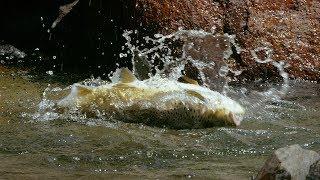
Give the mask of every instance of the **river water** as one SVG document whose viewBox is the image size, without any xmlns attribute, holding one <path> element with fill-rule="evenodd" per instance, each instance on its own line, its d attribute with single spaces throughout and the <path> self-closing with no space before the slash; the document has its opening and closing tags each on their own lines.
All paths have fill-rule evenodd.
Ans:
<svg viewBox="0 0 320 180">
<path fill-rule="evenodd" d="M 241 87 L 230 87 L 229 96 L 238 101 L 246 108 L 246 115 L 240 127 L 234 128 L 215 128 L 191 130 L 174 130 L 151 127 L 139 124 L 130 124 L 119 122 L 112 122 L 102 119 L 89 119 L 78 117 L 59 118 L 55 119 L 45 115 L 38 115 L 39 104 L 43 99 L 43 93 L 49 86 L 51 91 L 62 89 L 71 85 L 63 79 L 72 79 L 72 75 L 49 75 L 45 76 L 30 73 L 27 69 L 4 67 L 0 67 L 0 177 L 9 179 L 60 178 L 70 179 L 77 178 L 90 179 L 94 178 L 133 179 L 152 179 L 156 178 L 165 179 L 179 178 L 214 179 L 247 179 L 254 176 L 274 150 L 287 145 L 298 144 L 307 149 L 320 150 L 320 84 L 302 81 L 289 81 L 289 88 L 287 93 L 280 98 L 272 95 L 267 90 L 259 91 L 249 84 Z M 277 86 L 267 84 L 271 87 L 279 88 Z"/>
</svg>

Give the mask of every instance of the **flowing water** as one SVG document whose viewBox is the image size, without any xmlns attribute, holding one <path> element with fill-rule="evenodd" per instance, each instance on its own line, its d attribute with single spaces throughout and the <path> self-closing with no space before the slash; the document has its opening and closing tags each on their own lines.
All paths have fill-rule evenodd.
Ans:
<svg viewBox="0 0 320 180">
<path fill-rule="evenodd" d="M 124 34 L 128 41 L 126 46 L 130 49 L 120 56 L 133 56 L 137 55 L 155 59 L 149 64 L 154 73 L 164 74 L 173 78 L 180 76 L 186 59 L 192 61 L 201 71 L 201 75 L 204 79 L 204 86 L 220 89 L 225 94 L 242 104 L 247 111 L 241 126 L 235 128 L 225 127 L 190 130 L 176 130 L 146 126 L 142 124 L 132 124 L 115 121 L 105 118 L 91 119 L 78 115 L 60 116 L 54 113 L 41 110 L 50 108 L 55 99 L 63 98 L 70 88 L 71 75 L 64 75 L 60 76 L 50 73 L 44 77 L 36 74 L 32 74 L 27 70 L 19 68 L 0 67 L 0 177 L 17 179 L 24 178 L 72 178 L 155 179 L 187 178 L 204 179 L 248 179 L 256 174 L 270 154 L 276 149 L 287 145 L 298 144 L 305 148 L 315 150 L 320 150 L 320 84 L 296 80 L 288 80 L 287 75 L 283 70 L 283 63 L 273 62 L 270 56 L 265 60 L 256 60 L 261 63 L 271 63 L 279 69 L 279 73 L 285 80 L 279 84 L 250 84 L 234 86 L 228 86 L 229 79 L 225 77 L 226 71 L 238 74 L 242 73 L 233 71 L 224 64 L 210 63 L 193 52 L 189 51 L 197 45 L 194 38 L 213 37 L 215 44 L 222 37 L 232 42 L 232 36 L 226 35 L 214 35 L 210 33 L 181 30 L 170 36 L 155 35 L 155 39 L 147 38 L 145 40 L 155 44 L 151 49 L 131 44 L 130 31 Z M 192 38 L 184 38 L 188 43 L 184 46 L 185 50 L 179 58 L 174 58 L 165 39 L 189 36 L 192 32 Z M 210 72 L 206 71 L 207 68 L 216 69 L 220 77 L 210 77 Z M 98 79 L 90 79 L 82 83 L 97 84 L 103 82 Z M 167 62 L 160 65 L 155 62 L 161 56 Z M 231 56 L 227 46 L 223 57 Z"/>
</svg>

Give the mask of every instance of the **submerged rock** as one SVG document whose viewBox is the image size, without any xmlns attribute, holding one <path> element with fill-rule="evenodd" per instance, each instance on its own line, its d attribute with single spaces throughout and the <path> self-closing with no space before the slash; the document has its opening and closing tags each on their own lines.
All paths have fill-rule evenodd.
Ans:
<svg viewBox="0 0 320 180">
<path fill-rule="evenodd" d="M 320 157 L 320 155 L 314 151 L 302 149 L 299 145 L 294 145 L 276 150 L 272 156 L 268 159 L 263 167 L 260 171 L 255 179 L 257 180 L 280 179 L 285 179 L 300 180 L 305 179 L 309 172 L 310 166 L 317 161 Z"/>
<path fill-rule="evenodd" d="M 310 169 L 309 174 L 308 174 L 306 179 L 309 180 L 319 180 L 320 178 L 320 160 L 318 160 L 318 161 L 311 165 Z"/>
</svg>

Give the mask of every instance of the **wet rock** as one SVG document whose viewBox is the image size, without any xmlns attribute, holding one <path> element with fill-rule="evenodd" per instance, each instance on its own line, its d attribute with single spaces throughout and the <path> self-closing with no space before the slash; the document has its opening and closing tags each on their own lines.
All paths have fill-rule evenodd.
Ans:
<svg viewBox="0 0 320 180">
<path fill-rule="evenodd" d="M 308 174 L 306 179 L 309 180 L 319 180 L 320 178 L 320 160 L 317 161 L 317 162 L 311 165 L 310 169 L 309 174 Z"/>
<path fill-rule="evenodd" d="M 260 171 L 255 179 L 257 180 L 278 179 L 289 179 L 296 180 L 305 179 L 308 174 L 311 165 L 320 159 L 320 155 L 314 151 L 302 149 L 299 145 L 293 145 L 288 147 L 277 149 L 272 156 L 268 159 L 263 167 Z"/>
<path fill-rule="evenodd" d="M 258 67 L 264 69 L 270 69 L 270 63 L 262 64 L 256 64 L 254 55 L 258 52 L 258 58 L 264 60 L 269 57 L 275 61 L 283 61 L 287 63 L 286 69 L 292 78 L 300 78 L 314 80 L 320 80 L 320 47 L 319 35 L 320 23 L 320 2 L 311 0 L 305 1 L 300 0 L 294 1 L 281 1 L 271 2 L 266 0 L 254 1 L 241 1 L 231 0 L 228 4 L 226 20 L 228 27 L 228 32 L 236 34 L 239 45 L 244 49 L 240 55 L 240 60 L 245 67 L 249 68 L 249 71 L 254 72 L 254 68 Z M 271 50 L 268 56 L 268 48 Z M 275 75 L 278 73 L 274 71 Z"/>
<path fill-rule="evenodd" d="M 210 0 L 169 0 L 165 0 L 161 1 L 157 0 L 137 0 L 136 7 L 138 15 L 137 17 L 143 25 L 143 27 L 149 28 L 152 24 L 155 28 L 159 28 L 155 30 L 162 33 L 169 33 L 175 31 L 180 27 L 187 29 L 202 29 L 208 31 L 213 31 L 222 32 L 223 22 L 223 8 L 221 3 Z"/>
<path fill-rule="evenodd" d="M 207 0 L 166 0 L 162 1 L 156 0 L 137 0 L 136 5 L 136 18 L 140 25 L 139 30 L 144 32 L 141 36 L 150 35 L 155 33 L 168 34 L 176 32 L 178 29 L 193 30 L 202 30 L 214 34 L 202 37 L 194 37 L 192 36 L 186 37 L 174 47 L 172 47 L 173 51 L 180 52 L 176 54 L 177 57 L 181 57 L 183 48 L 185 56 L 207 64 L 214 63 L 214 67 L 202 69 L 202 71 L 207 78 L 215 82 L 216 83 L 207 82 L 199 77 L 199 71 L 189 60 L 185 68 L 185 74 L 190 77 L 196 80 L 200 83 L 213 84 L 211 88 L 219 91 L 222 89 L 225 82 L 225 77 L 220 77 L 219 74 L 220 67 L 225 66 L 224 57 L 224 53 L 228 46 L 223 35 L 223 29 L 224 9 L 223 4 L 217 1 Z M 150 31 L 145 32 L 146 28 Z M 186 47 L 193 47 L 191 48 L 184 48 Z"/>
<path fill-rule="evenodd" d="M 213 30 L 218 33 L 227 33 L 236 35 L 236 41 L 241 50 L 238 54 L 234 46 L 233 53 L 231 61 L 236 63 L 238 68 L 243 70 L 243 77 L 253 80 L 256 78 L 268 79 L 280 76 L 277 69 L 270 60 L 278 62 L 283 61 L 287 64 L 285 69 L 289 74 L 291 78 L 299 78 L 313 80 L 317 81 L 320 80 L 320 19 L 320 2 L 316 0 L 299 0 L 277 1 L 271 2 L 267 0 L 261 0 L 257 1 L 253 0 L 230 0 L 226 1 L 218 0 L 213 1 L 205 0 L 195 0 L 191 1 L 187 0 L 173 1 L 141 0 L 137 0 L 137 10 L 141 15 L 141 21 L 146 28 L 151 27 L 157 32 L 168 33 L 175 31 L 180 27 L 187 29 L 203 29 L 207 31 Z M 266 62 L 264 63 L 258 63 L 257 61 Z"/>
</svg>

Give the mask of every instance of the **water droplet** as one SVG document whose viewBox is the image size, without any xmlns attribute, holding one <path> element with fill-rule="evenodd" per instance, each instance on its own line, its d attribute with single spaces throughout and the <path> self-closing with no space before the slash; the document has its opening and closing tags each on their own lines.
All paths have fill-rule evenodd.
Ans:
<svg viewBox="0 0 320 180">
<path fill-rule="evenodd" d="M 49 70 L 50 71 L 46 71 L 46 74 L 51 75 L 53 75 L 53 71 Z"/>
</svg>

